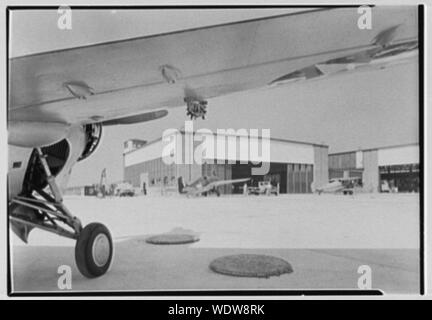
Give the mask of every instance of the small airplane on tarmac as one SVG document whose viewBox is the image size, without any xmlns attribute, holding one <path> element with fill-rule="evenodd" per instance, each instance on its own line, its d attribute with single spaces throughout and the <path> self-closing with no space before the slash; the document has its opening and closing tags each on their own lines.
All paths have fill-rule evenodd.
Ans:
<svg viewBox="0 0 432 320">
<path fill-rule="evenodd" d="M 278 182 L 277 186 L 272 185 L 270 181 L 258 181 L 258 186 L 254 187 L 254 186 L 248 188 L 247 190 L 247 194 L 262 195 L 269 195 L 273 194 L 277 196 L 280 192 L 280 187 Z"/>
<path fill-rule="evenodd" d="M 204 176 L 199 178 L 189 185 L 185 185 L 181 176 L 178 180 L 178 189 L 180 194 L 185 194 L 188 196 L 195 196 L 202 195 L 206 196 L 214 192 L 219 198 L 220 192 L 219 187 L 225 185 L 238 183 L 245 182 L 250 180 L 250 178 L 237 179 L 231 180 L 220 180 L 217 176 L 213 175 L 214 176 Z"/>
<path fill-rule="evenodd" d="M 328 183 L 323 186 L 319 188 L 315 188 L 314 192 L 316 192 L 320 195 L 322 193 L 336 193 L 340 192 L 344 194 L 345 195 L 353 195 L 354 193 L 354 188 L 358 186 L 359 185 L 358 180 L 360 180 L 360 177 L 350 177 L 348 178 L 341 178 L 331 179 Z"/>
</svg>

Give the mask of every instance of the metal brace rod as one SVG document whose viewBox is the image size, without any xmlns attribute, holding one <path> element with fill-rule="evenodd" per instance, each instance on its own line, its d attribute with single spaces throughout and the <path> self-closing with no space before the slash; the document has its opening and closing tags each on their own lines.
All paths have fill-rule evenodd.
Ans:
<svg viewBox="0 0 432 320">
<path fill-rule="evenodd" d="M 43 223 L 36 223 L 11 215 L 10 218 L 12 220 L 18 222 L 22 224 L 28 225 L 33 227 L 38 228 L 69 238 L 73 239 L 77 239 L 78 235 L 75 233 L 68 231 L 63 228 L 58 226 L 50 225 Z"/>
<path fill-rule="evenodd" d="M 39 206 L 29 203 L 26 201 L 19 200 L 14 198 L 13 200 L 12 198 L 12 202 L 38 210 L 46 212 L 59 217 L 65 219 L 66 217 L 53 210 L 52 210 Z"/>
<path fill-rule="evenodd" d="M 25 201 L 29 202 L 34 203 L 46 204 L 47 202 L 47 201 L 46 200 L 31 198 L 20 196 L 15 196 L 14 199 L 21 200 L 21 201 Z M 48 203 L 53 206 L 57 207 L 61 205 L 54 202 L 52 203 L 48 202 Z"/>
</svg>

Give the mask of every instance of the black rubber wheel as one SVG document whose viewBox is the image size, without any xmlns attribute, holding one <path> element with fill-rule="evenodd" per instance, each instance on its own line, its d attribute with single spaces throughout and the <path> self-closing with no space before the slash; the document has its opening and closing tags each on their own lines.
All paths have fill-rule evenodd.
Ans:
<svg viewBox="0 0 432 320">
<path fill-rule="evenodd" d="M 113 255 L 113 245 L 111 236 L 109 231 L 103 224 L 97 223 L 90 223 L 82 230 L 75 247 L 75 258 L 78 269 L 86 278 L 93 278 L 101 276 L 108 271 L 112 261 Z"/>
</svg>

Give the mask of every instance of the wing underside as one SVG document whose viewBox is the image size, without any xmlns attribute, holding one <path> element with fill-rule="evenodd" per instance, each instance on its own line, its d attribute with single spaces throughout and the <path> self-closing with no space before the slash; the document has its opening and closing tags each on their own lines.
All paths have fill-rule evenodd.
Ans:
<svg viewBox="0 0 432 320">
<path fill-rule="evenodd" d="M 359 17 L 356 8 L 321 9 L 289 15 L 279 16 L 160 35 L 125 40 L 14 58 L 9 60 L 9 119 L 17 121 L 45 121 L 71 123 L 111 122 L 116 119 L 125 118 L 122 123 L 133 122 L 133 118 L 127 118 L 159 109 L 182 106 L 186 98 L 207 99 L 231 93 L 265 86 L 283 76 L 297 71 L 301 75 L 319 75 L 318 70 L 313 68 L 316 64 L 340 58 L 353 56 L 357 53 L 378 47 L 371 41 L 381 31 L 400 24 L 395 41 L 414 41 L 417 37 L 417 7 L 373 7 L 373 28 L 369 30 L 359 30 L 357 23 Z"/>
</svg>

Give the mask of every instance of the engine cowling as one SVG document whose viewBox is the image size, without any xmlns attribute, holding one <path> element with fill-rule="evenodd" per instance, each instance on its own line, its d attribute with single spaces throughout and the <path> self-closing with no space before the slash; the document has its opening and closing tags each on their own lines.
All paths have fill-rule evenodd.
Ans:
<svg viewBox="0 0 432 320">
<path fill-rule="evenodd" d="M 31 148 L 48 146 L 56 143 L 64 139 L 68 136 L 71 126 L 68 124 L 56 122 L 46 122 L 24 121 L 16 121 L 10 120 L 8 123 L 8 144 L 19 147 Z"/>
<path fill-rule="evenodd" d="M 40 124 L 26 122 L 27 126 L 22 127 L 22 125 L 15 122 L 9 125 L 9 129 L 14 132 L 9 133 L 9 164 L 8 168 L 9 182 L 9 198 L 21 194 L 30 194 L 34 188 L 41 189 L 45 188 L 47 182 L 45 173 L 37 156 L 36 148 L 41 148 L 42 153 L 46 156 L 47 163 L 52 175 L 56 177 L 56 180 L 62 191 L 66 188 L 71 171 L 76 162 L 84 159 L 91 155 L 96 149 L 100 142 L 102 131 L 102 124 L 91 124 L 82 126 L 60 125 L 51 126 L 51 123 L 45 124 L 45 128 Z M 22 133 L 18 132 L 18 128 L 25 129 Z M 51 137 L 50 133 L 55 133 Z"/>
</svg>

